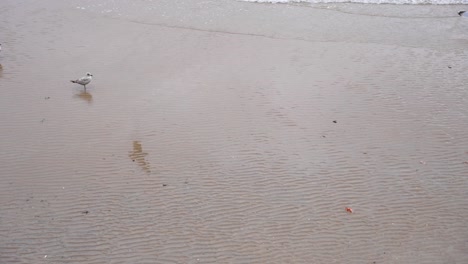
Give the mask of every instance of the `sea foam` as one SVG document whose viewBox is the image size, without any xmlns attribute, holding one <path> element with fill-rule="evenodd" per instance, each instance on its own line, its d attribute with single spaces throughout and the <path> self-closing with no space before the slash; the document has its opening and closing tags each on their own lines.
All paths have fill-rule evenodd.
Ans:
<svg viewBox="0 0 468 264">
<path fill-rule="evenodd" d="M 241 1 L 263 3 L 353 3 L 376 4 L 409 4 L 413 5 L 422 4 L 443 5 L 454 4 L 468 4 L 468 0 L 239 0 Z"/>
</svg>

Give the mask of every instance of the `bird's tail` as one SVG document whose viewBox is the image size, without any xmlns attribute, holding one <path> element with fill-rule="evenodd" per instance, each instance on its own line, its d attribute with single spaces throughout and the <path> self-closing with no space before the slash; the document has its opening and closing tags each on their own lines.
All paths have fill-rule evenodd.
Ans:
<svg viewBox="0 0 468 264">
<path fill-rule="evenodd" d="M 78 83 L 77 82 L 76 80 L 70 80 L 70 82 L 74 83 Z"/>
</svg>

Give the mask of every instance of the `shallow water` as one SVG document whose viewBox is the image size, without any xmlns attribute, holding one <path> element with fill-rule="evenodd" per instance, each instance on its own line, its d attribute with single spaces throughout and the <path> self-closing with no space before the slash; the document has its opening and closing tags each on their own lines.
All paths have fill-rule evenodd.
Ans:
<svg viewBox="0 0 468 264">
<path fill-rule="evenodd" d="M 178 5 L 162 0 L 140 17 L 132 17 L 140 2 L 110 1 L 122 10 L 135 10 L 120 16 L 97 9 L 77 9 L 78 1 L 1 1 L 0 5 L 1 71 L 0 132 L 0 255 L 4 263 L 395 263 L 467 263 L 467 237 L 468 111 L 466 81 L 467 63 L 466 40 L 460 30 L 464 25 L 460 17 L 443 17 L 450 13 L 447 7 L 432 7 L 435 18 L 416 19 L 376 16 L 297 6 L 263 5 L 239 2 L 183 1 Z M 89 71 L 95 76 L 86 92 L 69 81 Z M 377 12 L 399 13 L 404 18 L 405 7 L 385 7 Z M 353 22 L 354 32 L 348 31 L 347 18 Z M 346 212 L 345 207 L 352 207 L 352 214 Z"/>
</svg>

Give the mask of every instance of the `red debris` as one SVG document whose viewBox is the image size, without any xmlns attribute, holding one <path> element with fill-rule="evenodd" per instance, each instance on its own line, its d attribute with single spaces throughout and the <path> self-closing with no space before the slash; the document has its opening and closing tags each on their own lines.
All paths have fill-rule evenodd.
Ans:
<svg viewBox="0 0 468 264">
<path fill-rule="evenodd" d="M 347 207 L 345 208 L 347 212 L 352 213 L 353 213 L 353 209 L 349 207 Z"/>
</svg>

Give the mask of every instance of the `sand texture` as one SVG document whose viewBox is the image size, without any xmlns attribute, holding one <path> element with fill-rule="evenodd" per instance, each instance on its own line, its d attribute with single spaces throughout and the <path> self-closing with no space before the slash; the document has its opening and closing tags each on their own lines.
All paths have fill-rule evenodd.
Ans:
<svg viewBox="0 0 468 264">
<path fill-rule="evenodd" d="M 0 0 L 0 94 L 0 264 L 20 263 L 120 264 L 159 263 L 468 263 L 468 20 L 455 15 L 463 6 L 270 5 L 225 0 L 148 1 Z M 95 76 L 85 93 L 82 86 L 69 82 L 90 72 Z"/>
</svg>

